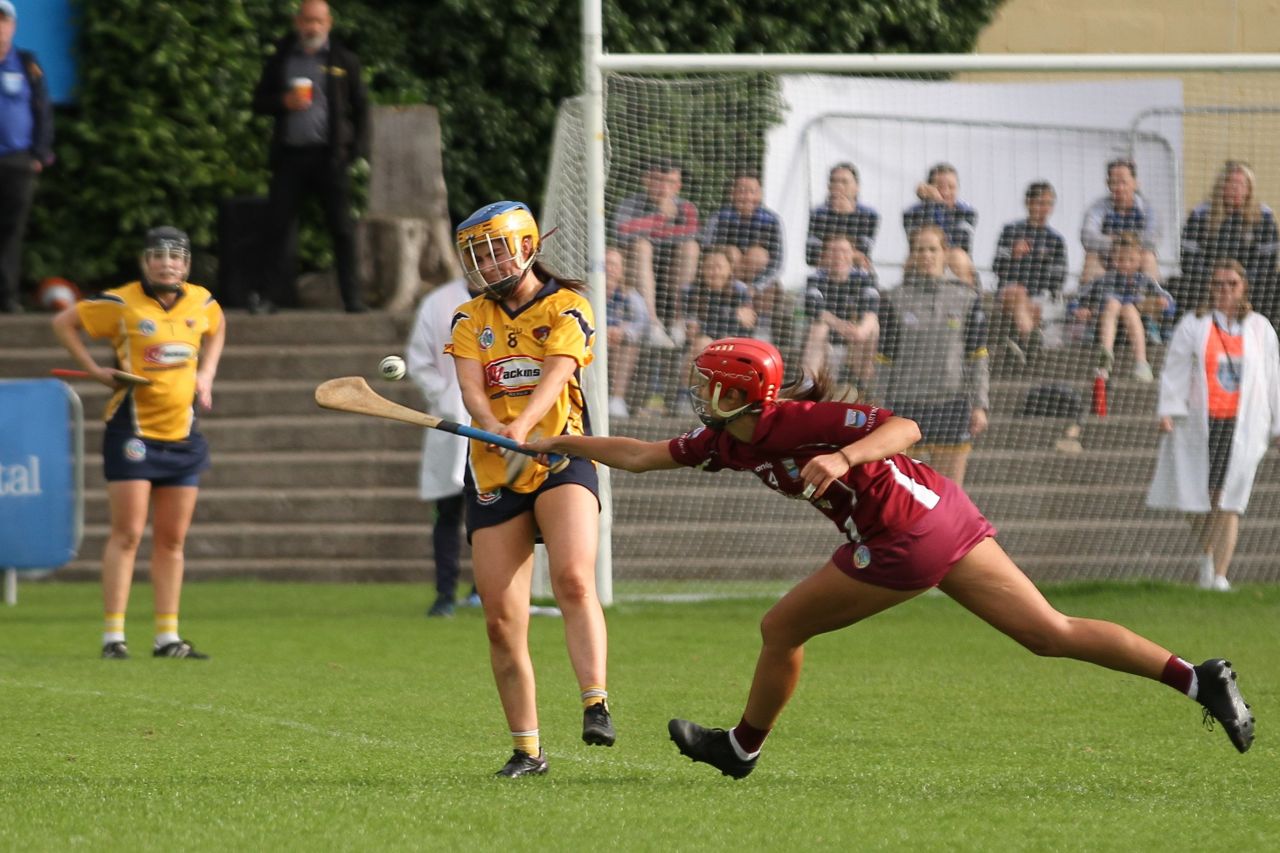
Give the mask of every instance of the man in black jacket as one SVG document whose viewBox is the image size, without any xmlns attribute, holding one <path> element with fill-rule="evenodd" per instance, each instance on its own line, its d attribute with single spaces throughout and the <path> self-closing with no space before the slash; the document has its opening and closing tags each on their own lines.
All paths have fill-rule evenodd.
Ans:
<svg viewBox="0 0 1280 853">
<path fill-rule="evenodd" d="M 294 259 L 290 250 L 300 205 L 306 193 L 319 193 L 334 246 L 339 287 L 345 309 L 353 314 L 367 310 L 361 301 L 356 278 L 355 229 L 350 200 L 350 167 L 357 158 L 367 158 L 369 146 L 369 106 L 357 56 L 330 35 L 332 18 L 325 0 L 303 0 L 295 18 L 295 32 L 280 40 L 266 64 L 254 93 L 253 110 L 275 118 L 269 161 L 272 174 L 265 241 L 265 277 L 249 304 L 254 312 L 271 312 L 274 303 L 291 297 Z"/>
<path fill-rule="evenodd" d="M 52 144 L 53 132 L 52 110 L 42 70 L 31 52 L 16 49 L 12 43 L 17 24 L 17 11 L 11 0 L 0 0 L 0 150 L 0 313 L 17 313 L 22 310 L 19 298 L 19 276 L 23 237 L 39 173 L 53 162 Z"/>
</svg>

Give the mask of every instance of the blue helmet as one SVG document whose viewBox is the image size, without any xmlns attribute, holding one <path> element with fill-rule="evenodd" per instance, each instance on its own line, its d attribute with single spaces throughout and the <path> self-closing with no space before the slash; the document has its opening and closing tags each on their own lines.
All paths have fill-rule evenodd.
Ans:
<svg viewBox="0 0 1280 853">
<path fill-rule="evenodd" d="M 464 273 L 473 290 L 482 292 L 490 299 L 501 300 L 513 292 L 533 264 L 540 249 L 540 236 L 537 224 L 528 206 L 516 201 L 500 201 L 481 207 L 456 228 L 456 243 Z M 510 267 L 514 261 L 515 272 L 503 273 L 502 266 Z M 525 237 L 530 241 L 526 248 Z"/>
</svg>

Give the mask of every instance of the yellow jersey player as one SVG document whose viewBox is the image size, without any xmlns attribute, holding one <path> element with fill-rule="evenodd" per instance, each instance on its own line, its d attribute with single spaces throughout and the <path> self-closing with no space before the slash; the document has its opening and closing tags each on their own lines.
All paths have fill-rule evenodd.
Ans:
<svg viewBox="0 0 1280 853">
<path fill-rule="evenodd" d="M 534 543 L 546 541 L 553 590 L 564 618 L 569 656 L 579 683 L 584 717 L 582 739 L 589 745 L 611 746 L 616 738 L 606 701 L 606 626 L 594 579 L 598 529 L 598 480 L 593 462 L 577 458 L 555 473 L 515 453 L 508 457 L 481 442 L 471 441 L 464 483 L 467 534 L 472 545 L 474 573 L 487 624 L 493 672 L 513 741 L 514 753 L 497 775 L 513 778 L 546 773 L 547 761 L 540 742 L 533 671 L 527 640 Z M 523 442 L 530 437 L 588 433 L 590 420 L 582 392 L 582 372 L 591 362 L 595 323 L 580 282 L 556 280 L 538 261 L 540 231 L 527 205 L 504 200 L 481 208 L 457 227 L 457 247 L 472 291 L 481 294 L 454 311 L 451 342 L 444 350 L 453 356 L 466 407 L 476 427 Z"/>
<path fill-rule="evenodd" d="M 195 405 L 211 409 L 213 384 L 225 339 L 225 321 L 220 307 L 206 288 L 187 282 L 191 257 L 189 237 L 176 227 L 163 226 L 148 230 L 141 260 L 142 280 L 111 289 L 73 305 L 56 315 L 52 325 L 61 342 L 92 377 L 115 390 L 106 408 L 103 456 L 112 525 L 103 558 L 104 627 L 102 657 L 127 659 L 124 619 L 138 546 L 145 528 L 149 506 L 153 506 L 151 578 L 154 586 L 156 632 L 153 653 L 156 657 L 204 659 L 178 632 L 178 615 L 184 566 L 183 546 L 197 499 L 199 475 L 209 467 L 209 448 L 196 426 Z M 97 364 L 81 339 L 81 331 L 91 337 L 110 339 L 118 367 L 152 380 L 149 386 L 118 386 L 111 371 Z"/>
</svg>

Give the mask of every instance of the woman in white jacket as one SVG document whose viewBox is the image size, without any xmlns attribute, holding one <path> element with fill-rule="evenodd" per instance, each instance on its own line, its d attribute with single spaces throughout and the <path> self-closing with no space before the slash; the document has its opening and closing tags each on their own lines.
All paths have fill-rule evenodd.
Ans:
<svg viewBox="0 0 1280 853">
<path fill-rule="evenodd" d="M 437 597 L 428 611 L 430 617 L 452 617 L 455 608 L 464 511 L 463 478 L 467 446 L 466 439 L 441 430 L 426 429 L 420 467 L 419 497 L 434 504 L 432 535 Z M 419 305 L 407 352 L 408 374 L 425 396 L 427 412 L 447 420 L 469 423 L 469 416 L 464 406 L 452 358 L 444 354 L 444 347 L 451 339 L 452 318 L 456 309 L 473 297 L 461 278 L 440 285 L 425 297 Z M 468 604 L 479 604 L 474 589 L 468 600 Z"/>
<path fill-rule="evenodd" d="M 1266 318 L 1252 311 L 1247 296 L 1248 283 L 1242 265 L 1228 259 L 1213 266 L 1208 305 L 1184 316 L 1174 332 L 1162 371 L 1157 413 L 1162 435 L 1155 474 L 1148 490 L 1147 505 L 1155 509 L 1174 509 L 1193 514 L 1191 520 L 1202 548 L 1198 585 L 1222 591 L 1230 590 L 1227 574 L 1236 545 L 1239 519 L 1247 506 L 1258 466 L 1270 443 L 1280 438 L 1280 348 L 1274 328 Z"/>
</svg>

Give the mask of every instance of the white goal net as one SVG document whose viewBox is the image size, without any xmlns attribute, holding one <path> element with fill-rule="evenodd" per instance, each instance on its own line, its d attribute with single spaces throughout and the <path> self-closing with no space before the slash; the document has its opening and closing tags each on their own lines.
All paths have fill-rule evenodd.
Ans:
<svg viewBox="0 0 1280 853">
<path fill-rule="evenodd" d="M 1155 579 L 1196 582 L 1208 541 L 1221 550 L 1224 532 L 1208 534 L 1179 511 L 1148 506 L 1161 438 L 1157 408 L 1171 350 L 1181 384 L 1194 412 L 1227 412 L 1233 376 L 1246 386 L 1263 362 L 1244 330 L 1179 349 L 1174 332 L 1210 299 L 1216 262 L 1235 259 L 1246 273 L 1254 309 L 1278 320 L 1276 224 L 1266 203 L 1280 200 L 1280 80 L 1271 72 L 1080 74 L 1041 72 L 920 76 L 738 72 L 604 75 L 608 297 L 610 432 L 652 439 L 674 436 L 697 423 L 682 397 L 688 354 L 704 336 L 755 335 L 777 344 L 793 377 L 803 365 L 822 367 L 855 393 L 922 420 L 937 452 L 919 454 L 958 475 L 1017 563 L 1035 579 Z M 780 499 L 747 474 L 681 471 L 613 475 L 612 567 L 618 592 L 730 590 L 801 577 L 820 565 L 843 540 L 824 518 L 801 503 Z M 582 100 L 562 105 L 542 224 L 561 229 L 545 246 L 550 267 L 578 278 L 587 273 L 587 153 Z M 1271 449 L 1258 466 L 1230 570 L 1231 581 L 1280 581 L 1280 463 Z M 1203 441 L 1199 469 L 1221 476 L 1225 493 L 1238 494 L 1242 474 L 1227 432 L 1222 476 Z M 1236 439 L 1273 423 L 1247 386 L 1237 400 Z M 960 337 L 968 359 L 958 381 L 950 381 L 938 337 Z M 926 294 L 940 287 L 961 307 L 925 320 Z M 928 243 L 945 240 L 943 269 L 930 268 Z M 979 402 L 987 407 L 987 429 L 969 440 Z M 1218 358 L 1218 376 L 1205 376 L 1203 358 Z"/>
</svg>

